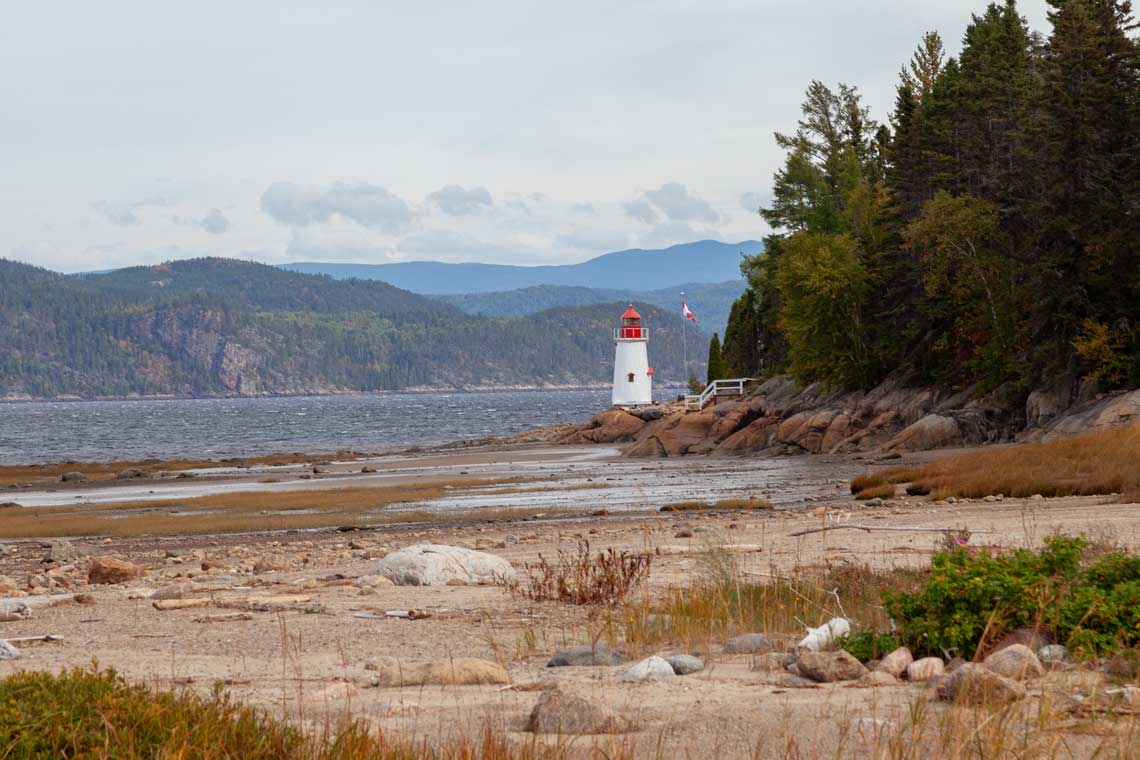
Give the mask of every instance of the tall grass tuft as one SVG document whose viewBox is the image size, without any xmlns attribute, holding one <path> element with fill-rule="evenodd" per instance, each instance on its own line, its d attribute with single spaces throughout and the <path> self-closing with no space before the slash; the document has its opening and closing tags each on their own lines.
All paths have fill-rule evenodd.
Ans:
<svg viewBox="0 0 1140 760">
<path fill-rule="evenodd" d="M 540 555 L 537 563 L 526 565 L 524 578 L 514 587 L 514 591 L 533 601 L 557 600 L 578 605 L 589 604 L 615 604 L 623 601 L 631 591 L 645 582 L 649 576 L 652 556 L 625 551 L 617 552 L 613 547 L 593 555 L 589 542 L 580 540 L 574 553 L 558 550 L 557 559 L 551 561 Z"/>
</svg>

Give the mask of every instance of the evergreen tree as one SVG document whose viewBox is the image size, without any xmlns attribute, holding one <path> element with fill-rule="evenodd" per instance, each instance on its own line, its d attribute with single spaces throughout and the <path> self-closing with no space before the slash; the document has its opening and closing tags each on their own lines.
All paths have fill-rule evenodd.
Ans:
<svg viewBox="0 0 1140 760">
<path fill-rule="evenodd" d="M 717 333 L 714 332 L 709 344 L 707 366 L 707 382 L 711 383 L 717 380 L 729 378 L 728 370 L 722 354 L 720 341 Z"/>
<path fill-rule="evenodd" d="M 733 377 L 746 377 L 756 373 L 760 362 L 758 353 L 759 345 L 754 292 L 749 288 L 733 304 L 731 308 L 721 352 L 729 375 Z"/>
</svg>

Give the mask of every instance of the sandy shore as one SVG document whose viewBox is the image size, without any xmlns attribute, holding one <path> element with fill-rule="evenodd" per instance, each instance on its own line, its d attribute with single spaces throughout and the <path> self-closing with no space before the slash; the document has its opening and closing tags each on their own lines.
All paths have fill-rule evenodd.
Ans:
<svg viewBox="0 0 1140 760">
<path fill-rule="evenodd" d="M 551 489 L 494 496 L 465 493 L 423 505 L 443 518 L 439 522 L 386 526 L 346 533 L 329 530 L 226 535 L 75 539 L 78 555 L 111 554 L 146 566 L 147 576 L 121 584 L 56 588 L 88 595 L 85 605 L 35 595 L 30 619 L 0 623 L 0 637 L 57 636 L 63 641 L 25 646 L 23 659 L 0 662 L 0 676 L 21 669 L 89 665 L 93 659 L 155 686 L 209 690 L 216 681 L 241 699 L 305 719 L 348 711 L 391 731 L 441 739 L 459 732 L 474 735 L 487 720 L 523 743 L 523 721 L 538 698 L 537 688 L 551 683 L 619 710 L 640 726 L 634 734 L 595 742 L 635 744 L 638 757 L 778 757 L 795 748 L 801 757 L 867 755 L 875 743 L 865 719 L 901 722 L 916 701 L 945 711 L 920 684 L 853 690 L 837 683 L 789 689 L 782 679 L 751 670 L 752 656 L 723 654 L 718 640 L 694 648 L 625 646 L 613 610 L 530 600 L 494 586 L 392 587 L 361 588 L 380 557 L 396 548 L 428 541 L 484 550 L 504 557 L 519 569 L 588 540 L 595 549 L 617 548 L 654 555 L 649 584 L 637 592 L 639 602 L 650 608 L 666 591 L 698 580 L 709 548 L 733 554 L 744 577 L 760 578 L 825 565 L 910 566 L 927 563 L 943 527 L 968 527 L 974 544 L 1006 547 L 1035 546 L 1050 532 L 1095 533 L 1132 547 L 1140 545 L 1136 508 L 1098 497 L 947 504 L 906 497 L 873 507 L 850 500 L 846 480 L 875 463 L 829 458 L 628 460 L 603 447 L 535 448 L 382 457 L 366 464 L 377 472 L 360 474 L 363 462 L 324 465 L 320 478 L 300 480 L 304 467 L 272 468 L 284 482 L 264 485 L 262 471 L 213 472 L 187 482 L 90 484 L 67 491 L 52 488 L 18 494 L 28 503 L 138 499 L 166 487 L 184 495 L 261 487 L 269 497 L 286 488 L 335 488 L 360 480 L 389 484 L 506 475 L 551 478 Z M 622 683 L 626 667 L 546 668 L 548 658 L 565 646 L 610 638 L 631 657 L 687 651 L 705 659 L 701 673 L 658 683 Z M 388 655 L 410 663 L 477 657 L 498 662 L 508 669 L 514 687 L 476 686 L 373 688 L 368 662 Z M 0 574 L 22 589 L 36 576 L 80 577 L 86 556 L 45 564 L 46 542 L 27 540 L 9 543 L 0 557 Z M 160 612 L 148 599 L 155 589 L 181 582 L 193 584 L 188 598 L 221 600 L 249 595 L 288 595 L 294 601 L 277 611 L 234 612 L 209 606 Z M 769 497 L 776 509 L 740 513 L 663 514 L 655 510 L 664 502 L 751 496 Z M 567 517 L 506 522 L 464 523 L 463 512 L 486 506 L 556 510 Z M 838 530 L 792 538 L 797 530 L 848 523 L 899 528 L 930 528 L 932 532 Z M 384 617 L 388 611 L 422 609 L 431 616 L 417 620 Z M 803 630 L 765 631 L 778 642 L 793 643 Z"/>
</svg>

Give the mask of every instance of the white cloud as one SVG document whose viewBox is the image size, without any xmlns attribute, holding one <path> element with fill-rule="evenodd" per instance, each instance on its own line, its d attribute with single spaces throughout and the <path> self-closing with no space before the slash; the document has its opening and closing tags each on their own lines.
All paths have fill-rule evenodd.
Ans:
<svg viewBox="0 0 1140 760">
<path fill-rule="evenodd" d="M 261 208 L 275 220 L 283 224 L 301 227 L 329 221 L 335 215 L 367 227 L 380 229 L 391 234 L 397 234 L 407 228 L 413 217 L 413 211 L 406 201 L 382 187 L 362 182 L 335 182 L 326 191 L 289 182 L 276 182 L 261 195 Z"/>
<path fill-rule="evenodd" d="M 224 233 L 229 227 L 230 223 L 223 213 L 218 208 L 212 208 L 197 222 L 198 226 L 207 232 L 215 235 Z"/>
<path fill-rule="evenodd" d="M 146 198 L 135 202 L 121 203 L 103 200 L 95 201 L 92 205 L 93 209 L 111 223 L 120 226 L 132 226 L 140 223 L 138 211 L 146 206 L 164 206 L 168 204 L 164 198 Z"/>
<path fill-rule="evenodd" d="M 468 189 L 452 184 L 443 187 L 427 195 L 427 201 L 446 214 L 457 216 L 476 214 L 493 205 L 493 199 L 489 191 L 483 187 L 475 187 Z"/>
<path fill-rule="evenodd" d="M 675 221 L 697 221 L 715 224 L 719 219 L 719 215 L 706 200 L 689 192 L 686 186 L 678 182 L 667 182 L 658 189 L 644 192 L 641 197 L 651 203 L 669 219 Z"/>
<path fill-rule="evenodd" d="M 650 203 L 643 197 L 623 204 L 623 209 L 626 215 L 631 218 L 647 224 L 652 224 L 656 223 L 658 219 L 658 215 Z"/>
<path fill-rule="evenodd" d="M 757 214 L 759 209 L 767 203 L 767 197 L 761 193 L 751 192 L 745 192 L 739 198 L 739 203 L 741 208 L 753 214 Z"/>
</svg>

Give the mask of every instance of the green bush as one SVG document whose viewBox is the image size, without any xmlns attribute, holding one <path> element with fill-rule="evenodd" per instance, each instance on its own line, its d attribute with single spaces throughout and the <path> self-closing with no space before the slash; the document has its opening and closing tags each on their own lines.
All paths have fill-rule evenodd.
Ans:
<svg viewBox="0 0 1140 760">
<path fill-rule="evenodd" d="M 883 592 L 884 604 L 899 627 L 901 641 L 918 654 L 941 655 L 948 652 L 971 658 L 984 640 L 991 642 L 1018 628 L 1036 627 L 1050 633 L 1079 655 L 1092 656 L 1140 643 L 1140 557 L 1123 551 L 1110 552 L 1092 563 L 1085 562 L 1087 543 L 1083 537 L 1048 537 L 1041 551 L 1019 550 L 1009 555 L 996 556 L 963 548 L 935 553 L 927 585 L 915 593 Z"/>
<path fill-rule="evenodd" d="M 847 635 L 838 642 L 840 647 L 845 650 L 861 662 L 865 663 L 871 660 L 880 658 L 901 646 L 900 640 L 893 635 L 864 631 Z"/>
</svg>

